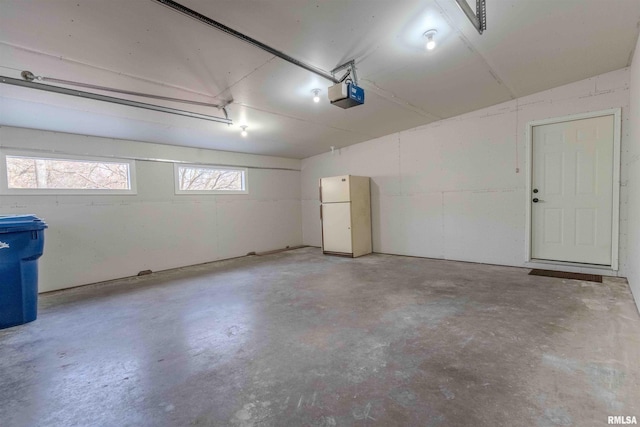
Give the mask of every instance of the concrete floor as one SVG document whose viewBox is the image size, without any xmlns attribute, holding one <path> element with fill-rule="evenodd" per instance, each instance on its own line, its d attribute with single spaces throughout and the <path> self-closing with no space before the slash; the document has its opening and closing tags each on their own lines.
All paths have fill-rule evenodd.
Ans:
<svg viewBox="0 0 640 427">
<path fill-rule="evenodd" d="M 532 276 L 525 269 L 382 255 L 351 259 L 323 256 L 317 248 L 306 248 L 279 254 L 226 261 L 42 295 L 38 321 L 0 332 L 0 426 L 27 426 L 457 426 L 605 426 L 609 415 L 640 415 L 640 320 L 625 280 L 610 280 L 603 284 Z"/>
</svg>

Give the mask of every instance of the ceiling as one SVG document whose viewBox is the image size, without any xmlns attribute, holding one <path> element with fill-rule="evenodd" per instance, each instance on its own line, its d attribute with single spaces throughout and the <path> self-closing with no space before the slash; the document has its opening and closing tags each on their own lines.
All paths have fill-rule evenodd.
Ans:
<svg viewBox="0 0 640 427">
<path fill-rule="evenodd" d="M 480 36 L 453 0 L 325 0 L 319 1 L 179 0 L 183 5 L 301 60 L 328 71 L 349 60 L 356 59 L 359 80 L 366 93 L 366 104 L 346 110 L 330 105 L 325 96 L 329 81 L 150 0 L 0 0 L 0 75 L 17 78 L 24 69 L 38 75 L 210 103 L 233 99 L 229 111 L 233 126 L 2 84 L 0 84 L 0 124 L 178 145 L 297 158 L 303 158 L 431 122 L 628 66 L 638 37 L 640 21 L 640 0 L 487 0 L 487 30 Z M 223 114 L 216 109 L 130 97 L 137 100 L 218 116 Z M 423 32 L 436 27 L 438 47 L 432 51 L 425 51 Z M 321 88 L 321 103 L 312 103 L 313 88 Z M 248 126 L 248 137 L 240 137 L 240 124 Z"/>
</svg>

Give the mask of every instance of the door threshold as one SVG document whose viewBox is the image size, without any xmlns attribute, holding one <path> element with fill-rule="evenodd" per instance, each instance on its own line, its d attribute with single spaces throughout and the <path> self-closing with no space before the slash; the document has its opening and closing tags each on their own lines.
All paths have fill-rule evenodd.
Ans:
<svg viewBox="0 0 640 427">
<path fill-rule="evenodd" d="M 549 268 L 558 269 L 562 268 L 565 270 L 571 272 L 594 274 L 597 274 L 605 276 L 617 276 L 617 270 L 615 270 L 609 265 L 605 265 L 589 264 L 569 262 L 538 259 L 532 259 L 525 262 L 523 266 L 530 268 L 551 269 Z"/>
</svg>

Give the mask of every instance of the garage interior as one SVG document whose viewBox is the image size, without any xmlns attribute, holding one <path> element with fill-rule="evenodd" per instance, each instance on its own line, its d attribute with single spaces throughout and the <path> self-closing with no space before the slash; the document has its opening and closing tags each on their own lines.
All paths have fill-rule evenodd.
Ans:
<svg viewBox="0 0 640 427">
<path fill-rule="evenodd" d="M 464 0 L 342 1 L 297 1 L 111 0 L 0 0 L 0 216 L 34 214 L 46 222 L 44 255 L 38 260 L 38 319 L 0 330 L 0 426 L 335 426 L 352 425 L 415 426 L 595 426 L 633 423 L 640 415 L 640 8 L 638 0 L 496 0 L 467 4 Z M 320 180 L 330 177 L 368 177 L 371 253 L 355 257 L 328 255 Z M 342 109 L 329 88 L 362 88 L 364 98 Z M 602 276 L 602 280 L 530 275 L 532 269 Z M 202 170 L 220 174 L 199 188 Z M 9 246 L 0 244 L 0 264 L 8 259 Z M 0 276 L 0 296 L 7 285 L 10 279 Z"/>
</svg>

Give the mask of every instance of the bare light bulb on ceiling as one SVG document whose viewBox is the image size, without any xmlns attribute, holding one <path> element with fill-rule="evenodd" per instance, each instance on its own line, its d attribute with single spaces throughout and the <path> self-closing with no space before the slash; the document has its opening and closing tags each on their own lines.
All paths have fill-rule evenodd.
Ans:
<svg viewBox="0 0 640 427">
<path fill-rule="evenodd" d="M 312 92 L 314 95 L 313 99 L 314 103 L 318 103 L 320 100 L 320 95 L 319 97 L 320 89 L 315 88 L 317 89 L 313 89 Z"/>
<path fill-rule="evenodd" d="M 243 126 L 240 126 L 242 130 L 241 132 L 241 136 L 244 137 L 246 137 L 248 134 L 246 130 L 249 127 L 245 125 L 241 125 Z"/>
<path fill-rule="evenodd" d="M 425 32 L 423 36 L 427 38 L 426 49 L 429 50 L 433 50 L 437 45 L 436 40 L 435 42 L 434 37 L 437 33 L 437 30 L 433 29 L 432 29 Z"/>
</svg>

